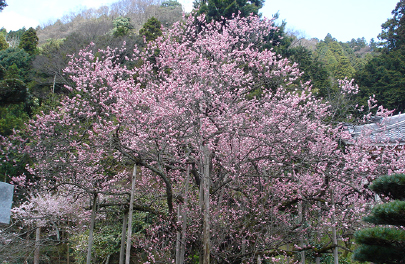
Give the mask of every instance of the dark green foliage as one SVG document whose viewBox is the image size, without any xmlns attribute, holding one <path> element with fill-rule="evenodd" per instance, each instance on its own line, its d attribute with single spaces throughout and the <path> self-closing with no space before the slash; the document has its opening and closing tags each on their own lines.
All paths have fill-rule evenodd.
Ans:
<svg viewBox="0 0 405 264">
<path fill-rule="evenodd" d="M 331 84 L 328 73 L 324 67 L 320 62 L 313 58 L 311 51 L 301 46 L 287 49 L 286 55 L 290 60 L 297 63 L 300 70 L 303 71 L 302 81 L 311 81 L 313 85 L 313 91 L 319 96 L 324 98 L 328 98 L 328 92 L 331 86 Z"/>
<path fill-rule="evenodd" d="M 395 8 L 392 12 L 393 17 L 382 24 L 382 32 L 378 35 L 379 39 L 383 40 L 383 46 L 386 51 L 398 49 L 403 47 L 405 43 L 405 16 L 404 18 L 405 10 L 405 0 L 400 0 L 397 4 Z"/>
<path fill-rule="evenodd" d="M 396 200 L 388 203 L 380 204 L 375 206 L 372 210 L 371 214 L 363 219 L 364 221 L 375 224 L 380 225 L 390 225 L 405 226 L 405 201 L 400 201 Z"/>
<path fill-rule="evenodd" d="M 337 39 L 333 38 L 331 34 L 329 33 L 325 36 L 324 41 L 327 45 L 328 44 L 332 42 L 337 42 Z"/>
<path fill-rule="evenodd" d="M 252 1 L 244 0 L 199 0 L 201 1 L 196 0 L 193 5 L 198 9 L 199 7 L 198 14 L 206 14 L 207 21 L 215 20 L 216 21 L 224 21 L 224 18 L 228 19 L 232 19 L 233 14 L 237 15 L 240 11 L 240 17 L 246 17 L 251 14 L 258 15 L 258 11 L 263 7 L 264 0 L 250 0 Z"/>
<path fill-rule="evenodd" d="M 405 232 L 402 228 L 405 224 L 405 201 L 395 200 L 387 203 L 376 205 L 372 210 L 371 214 L 363 219 L 367 222 L 379 225 L 388 225 L 392 227 L 376 227 L 364 229 L 356 232 L 355 237 L 356 243 L 360 245 L 355 252 L 354 259 L 360 261 L 371 261 L 374 263 L 402 263 L 405 259 Z M 405 174 L 395 174 L 388 176 L 383 176 L 372 183 L 371 188 L 375 192 L 394 198 L 398 197 L 402 199 L 405 196 L 399 192 L 405 193 Z M 391 226 L 399 226 L 397 228 Z"/>
<path fill-rule="evenodd" d="M 373 37 L 370 41 L 369 47 L 373 50 L 376 50 L 377 48 L 377 44 L 374 39 Z"/>
<path fill-rule="evenodd" d="M 0 80 L 3 80 L 5 77 L 7 73 L 6 69 L 0 64 Z"/>
<path fill-rule="evenodd" d="M 370 187 L 371 190 L 376 193 L 385 195 L 386 196 L 392 199 L 401 200 L 405 200 L 405 175 L 403 174 L 395 174 L 387 176 L 383 176 L 373 181 L 372 185 Z"/>
<path fill-rule="evenodd" d="M 3 66 L 0 65 L 0 135 L 5 136 L 12 134 L 13 129 L 21 129 L 26 121 L 28 121 L 29 117 L 28 96 L 27 86 L 23 81 L 19 79 L 18 69 L 15 63 L 6 70 Z"/>
<path fill-rule="evenodd" d="M 27 86 L 25 82 L 28 78 L 29 74 L 29 59 L 26 55 L 22 50 L 16 50 L 16 52 L 7 52 L 12 49 L 7 49 L 7 50 L 0 52 L 0 58 L 4 58 L 0 63 L 1 65 L 0 70 L 0 105 L 17 104 L 23 102 L 27 102 Z M 12 58 L 15 58 L 15 63 L 8 65 L 13 62 Z"/>
<path fill-rule="evenodd" d="M 361 261 L 371 261 L 375 263 L 401 263 L 401 260 L 405 259 L 405 231 L 403 230 L 383 227 L 377 227 L 365 229 L 355 233 L 355 238 L 357 243 L 362 244 L 355 252 L 354 256 L 356 260 Z"/>
<path fill-rule="evenodd" d="M 31 57 L 24 50 L 17 48 L 8 48 L 8 49 L 0 51 L 0 135 L 5 136 L 12 134 L 13 129 L 23 129 L 24 123 L 28 121 L 31 107 L 30 106 L 29 98 L 30 98 L 27 86 L 27 84 L 30 80 L 31 70 Z"/>
<path fill-rule="evenodd" d="M 362 229 L 362 232 L 356 233 L 355 237 L 357 242 L 360 243 L 376 245 L 387 246 L 395 246 L 395 243 L 392 242 L 396 240 L 398 244 L 405 244 L 405 230 L 396 229 L 385 227 L 377 227 L 373 228 Z"/>
<path fill-rule="evenodd" d="M 28 53 L 23 50 L 19 48 L 11 48 L 4 50 L 0 51 L 0 64 L 4 67 L 6 68 L 14 64 L 16 64 L 19 69 L 23 68 L 28 69 L 30 66 L 30 58 Z"/>
<path fill-rule="evenodd" d="M 33 55 L 37 52 L 38 38 L 35 29 L 34 30 L 31 26 L 27 31 L 25 31 L 21 37 L 19 45 L 19 48 L 24 49 L 28 54 Z"/>
<path fill-rule="evenodd" d="M 374 58 L 367 63 L 364 68 L 357 72 L 355 77 L 360 87 L 360 97 L 364 106 L 368 97 L 375 94 L 379 104 L 391 110 L 395 109 L 397 113 L 405 110 L 405 60 L 405 0 L 400 0 L 392 12 L 393 17 L 382 24 L 382 31 L 378 37 L 382 42 L 382 54 Z"/>
<path fill-rule="evenodd" d="M 11 104 L 3 106 L 0 106 L 0 135 L 5 136 L 11 135 L 13 131 L 13 129 L 19 129 L 23 128 L 24 124 L 24 123 L 28 121 L 29 117 L 25 110 L 25 106 L 24 102 L 19 104 Z M 9 170 L 12 168 L 10 166 Z"/>
<path fill-rule="evenodd" d="M 397 248 L 388 246 L 366 245 L 362 247 L 355 251 L 356 260 L 364 262 L 369 261 L 373 261 L 373 263 L 385 263 L 389 264 L 394 263 L 402 263 L 396 260 L 400 259 L 404 259 L 405 257 L 404 253 L 403 252 L 403 248 Z M 373 256 L 370 260 L 369 252 L 373 252 Z"/>
<path fill-rule="evenodd" d="M 0 51 L 0 65 L 3 66 L 8 72 L 10 69 L 10 67 L 15 67 L 12 65 L 16 66 L 18 70 L 18 74 L 20 79 L 25 82 L 29 80 L 29 78 L 31 67 L 31 58 L 29 54 L 23 50 L 19 48 L 8 48 L 8 49 Z"/>
<path fill-rule="evenodd" d="M 144 36 L 146 40 L 146 41 L 150 41 L 154 40 L 158 37 L 162 35 L 161 26 L 161 22 L 154 17 L 149 18 L 147 21 L 139 31 L 139 35 Z"/>
<path fill-rule="evenodd" d="M 262 49 L 268 49 L 268 50 L 272 49 L 278 54 L 279 54 L 284 57 L 288 57 L 287 53 L 293 41 L 293 37 L 287 35 L 286 32 L 286 27 L 287 23 L 284 20 L 280 23 L 275 22 L 274 25 L 278 28 L 275 30 L 271 30 L 271 32 L 265 39 L 265 44 L 263 44 Z M 279 13 L 273 14 L 273 18 L 276 22 L 277 21 L 279 17 Z"/>
<path fill-rule="evenodd" d="M 356 73 L 355 78 L 360 88 L 360 97 L 364 100 L 360 103 L 365 104 L 368 97 L 374 94 L 379 103 L 385 107 L 392 110 L 396 109 L 396 112 L 404 112 L 405 108 L 405 47 L 402 49 L 398 49 L 388 53 L 384 53 L 379 56 L 372 59 L 367 63 L 363 69 Z"/>
<path fill-rule="evenodd" d="M 367 45 L 367 43 L 364 37 L 363 38 L 359 38 L 355 39 L 353 37 L 349 43 L 350 48 L 354 50 L 355 51 L 359 51 L 361 49 L 366 47 Z"/>
<path fill-rule="evenodd" d="M 25 84 L 25 83 L 18 79 L 7 79 L 0 81 L 0 105 L 4 105 L 9 104 L 24 102 L 26 101 L 27 93 L 27 88 Z"/>
<path fill-rule="evenodd" d="M 0 52 L 0 66 L 1 64 L 0 73 L 0 105 L 17 104 L 23 102 L 27 102 L 27 96 L 28 96 L 26 83 L 29 79 L 30 71 L 30 58 L 27 53 L 20 49 L 12 49 L 10 48 Z"/>
</svg>

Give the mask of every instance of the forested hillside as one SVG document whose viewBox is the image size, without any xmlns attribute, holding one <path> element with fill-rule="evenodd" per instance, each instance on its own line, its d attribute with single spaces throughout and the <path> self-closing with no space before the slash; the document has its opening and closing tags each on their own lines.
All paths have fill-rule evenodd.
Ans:
<svg viewBox="0 0 405 264">
<path fill-rule="evenodd" d="M 6 263 L 177 263 L 356 263 L 351 257 L 356 247 L 353 233 L 371 224 L 361 220 L 378 201 L 368 187 L 379 176 L 405 172 L 405 150 L 399 144 L 385 148 L 385 138 L 377 142 L 367 131 L 353 139 L 347 127 L 386 119 L 405 110 L 404 24 L 405 1 L 401 0 L 393 9 L 393 16 L 384 23 L 377 41 L 354 36 L 350 42 L 341 42 L 329 34 L 323 39 L 304 39 L 287 30 L 287 21 L 280 21 L 276 13 L 271 20 L 258 14 L 265 1 L 200 0 L 194 3 L 195 11 L 185 15 L 179 2 L 172 0 L 121 0 L 109 6 L 73 12 L 40 27 L 10 31 L 3 28 L 0 35 L 0 179 L 15 186 L 11 223 L 0 227 L 0 259 Z M 405 247 L 401 244 L 394 249 L 400 252 Z M 389 263 L 403 263 L 395 258 Z M 386 127 L 381 121 L 381 132 Z"/>
</svg>

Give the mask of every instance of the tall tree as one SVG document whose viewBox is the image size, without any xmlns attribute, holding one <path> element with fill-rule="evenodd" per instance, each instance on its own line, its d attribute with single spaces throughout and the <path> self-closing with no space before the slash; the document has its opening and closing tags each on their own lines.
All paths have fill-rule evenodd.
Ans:
<svg viewBox="0 0 405 264">
<path fill-rule="evenodd" d="M 375 94 L 378 101 L 385 106 L 397 112 L 403 112 L 405 109 L 405 103 L 404 99 L 405 87 L 404 69 L 405 61 L 405 10 L 405 1 L 402 0 L 397 3 L 396 7 L 392 12 L 393 18 L 387 20 L 382 26 L 382 31 L 379 37 L 383 42 L 383 48 L 381 56 L 376 57 L 369 61 L 361 70 L 357 72 L 355 77 L 360 87 L 362 103 L 371 95 Z"/>
<path fill-rule="evenodd" d="M 37 52 L 38 38 L 36 32 L 36 31 L 34 28 L 30 27 L 29 29 L 22 34 L 19 45 L 19 48 L 23 49 L 28 53 L 31 55 L 33 55 Z"/>
<path fill-rule="evenodd" d="M 0 135 L 4 136 L 12 134 L 13 129 L 21 129 L 25 121 L 27 121 L 30 113 L 30 98 L 27 85 L 30 79 L 29 77 L 30 73 L 30 57 L 24 50 L 10 48 L 0 52 L 0 60 L 1 58 L 0 67 Z"/>
<path fill-rule="evenodd" d="M 362 104 L 365 105 L 368 97 L 374 94 L 379 103 L 392 110 L 395 110 L 397 113 L 405 111 L 405 74 L 405 49 L 400 48 L 380 55 L 372 59 L 359 71 L 355 75 L 355 79 L 360 88 L 360 99 Z"/>
<path fill-rule="evenodd" d="M 134 200 L 142 204 L 133 209 L 146 210 L 155 216 L 151 223 L 137 238 L 137 245 L 151 261 L 174 262 L 180 215 L 187 221 L 180 228 L 188 230 L 183 240 L 186 245 L 185 259 L 200 256 L 201 263 L 254 263 L 258 259 L 291 255 L 298 251 L 308 251 L 322 254 L 334 249 L 336 254 L 340 237 L 352 233 L 359 223 L 362 203 L 369 201 L 369 193 L 362 190 L 365 178 L 373 179 L 377 173 L 402 170 L 404 166 L 403 152 L 382 152 L 371 145 L 367 137 L 347 145 L 343 151 L 338 139 L 350 137 L 347 132 L 323 122 L 330 116 L 329 105 L 314 97 L 309 84 L 296 82 L 301 74 L 297 66 L 268 49 L 262 50 L 262 41 L 274 28 L 272 22 L 254 16 L 233 18 L 222 23 L 213 22 L 207 24 L 202 15 L 197 19 L 204 25 L 196 31 L 195 18 L 190 16 L 187 20 L 163 31 L 162 37 L 151 42 L 141 51 L 136 48 L 127 60 L 138 62 L 138 67 L 127 67 L 119 62 L 123 51 L 110 49 L 94 51 L 91 46 L 80 52 L 73 58 L 65 72 L 72 77 L 71 95 L 63 100 L 58 109 L 40 115 L 28 125 L 29 141 L 25 149 L 35 161 L 29 170 L 40 179 L 39 183 L 54 190 L 63 185 L 73 186 L 70 193 L 82 196 L 100 194 L 100 198 L 110 193 L 129 190 L 127 167 L 136 164 L 140 173 Z M 343 93 L 352 93 L 357 89 L 347 80 L 341 87 Z M 189 188 L 184 187 L 188 179 L 192 179 Z M 15 140 L 24 147 L 24 141 Z"/>
<path fill-rule="evenodd" d="M 405 232 L 402 227 L 405 226 L 404 214 L 405 210 L 405 174 L 394 174 L 381 177 L 375 180 L 370 187 L 374 192 L 382 196 L 382 200 L 393 199 L 392 201 L 380 204 L 373 207 L 371 214 L 364 219 L 367 222 L 374 224 L 379 226 L 361 230 L 355 233 L 356 242 L 359 246 L 355 253 L 354 258 L 359 261 L 371 261 L 374 263 L 404 263 L 405 255 Z"/>
<path fill-rule="evenodd" d="M 259 11 L 263 6 L 265 0 L 254 0 L 252 1 L 244 0 L 197 0 L 194 3 L 194 7 L 199 9 L 197 13 L 206 15 L 208 21 L 214 20 L 217 21 L 224 21 L 224 19 L 231 19 L 233 15 L 237 15 L 240 11 L 240 16 L 245 17 L 249 16 L 250 14 L 257 15 Z"/>
<path fill-rule="evenodd" d="M 146 41 L 150 41 L 154 40 L 158 37 L 162 35 L 161 24 L 161 22 L 154 17 L 152 17 L 147 20 L 147 21 L 139 31 L 139 35 L 144 36 Z"/>
<path fill-rule="evenodd" d="M 393 17 L 387 20 L 386 22 L 382 24 L 382 31 L 379 35 L 378 38 L 382 40 L 383 47 L 387 50 L 392 50 L 400 48 L 405 44 L 405 0 L 400 0 L 397 4 L 395 8 L 392 12 Z"/>
</svg>

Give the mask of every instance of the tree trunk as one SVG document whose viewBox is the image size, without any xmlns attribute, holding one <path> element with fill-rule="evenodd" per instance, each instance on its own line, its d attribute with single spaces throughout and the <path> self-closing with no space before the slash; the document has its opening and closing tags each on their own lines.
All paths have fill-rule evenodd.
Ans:
<svg viewBox="0 0 405 264">
<path fill-rule="evenodd" d="M 210 154 L 207 146 L 203 146 L 203 203 L 203 259 L 202 264 L 210 264 L 210 219 L 209 217 L 210 209 Z"/>
<path fill-rule="evenodd" d="M 69 239 L 69 234 L 66 229 L 63 233 L 64 235 L 64 239 L 66 242 L 66 264 L 70 264 L 70 254 L 69 250 L 70 252 Z M 69 226 L 69 218 L 67 218 L 67 226 Z"/>
<path fill-rule="evenodd" d="M 126 211 L 124 212 L 122 228 L 121 241 L 120 253 L 119 264 L 124 264 L 125 256 L 125 243 L 126 237 L 127 225 L 128 215 L 128 211 Z"/>
<path fill-rule="evenodd" d="M 338 264 L 338 249 L 337 244 L 338 246 L 337 237 L 336 227 L 335 210 L 335 204 L 333 191 L 331 188 L 330 193 L 331 197 L 332 209 L 333 211 L 331 216 L 332 226 L 332 239 L 333 244 L 335 247 L 333 248 L 334 264 Z"/>
<path fill-rule="evenodd" d="M 189 184 L 189 165 L 187 165 L 185 181 L 185 189 L 183 197 L 183 204 L 179 204 L 178 209 L 178 218 L 182 221 L 181 230 L 182 231 L 178 231 L 177 235 L 176 248 L 176 264 L 184 264 L 185 252 L 186 235 L 187 219 L 186 211 L 187 205 L 187 200 Z"/>
<path fill-rule="evenodd" d="M 109 264 L 111 256 L 112 255 L 108 255 L 106 259 L 105 264 Z"/>
<path fill-rule="evenodd" d="M 91 260 L 92 250 L 93 241 L 94 237 L 93 237 L 95 222 L 96 213 L 97 205 L 97 193 L 93 194 L 93 201 L 91 219 L 89 231 L 88 246 L 88 247 L 86 264 L 91 264 Z"/>
<path fill-rule="evenodd" d="M 180 251 L 181 243 L 181 230 L 179 230 L 178 232 L 177 230 L 176 241 L 176 264 L 181 264 L 180 259 Z M 178 204 L 177 217 L 179 221 L 182 219 L 181 214 L 181 203 Z"/>
<path fill-rule="evenodd" d="M 302 231 L 303 227 L 304 229 L 303 220 L 303 208 L 302 201 L 300 201 L 299 200 L 298 205 L 299 222 L 301 226 L 300 231 L 301 229 L 300 240 L 300 247 L 303 248 L 304 246 L 304 235 Z M 301 251 L 300 253 L 301 257 L 301 263 L 304 264 L 305 264 L 305 251 Z"/>
<path fill-rule="evenodd" d="M 52 92 L 54 95 L 55 91 L 56 77 L 56 75 L 55 73 L 54 77 L 52 89 Z"/>
<path fill-rule="evenodd" d="M 34 260 L 34 264 L 39 264 L 40 254 L 40 239 L 41 231 L 41 227 L 37 226 L 36 229 L 36 236 L 35 245 Z"/>
<path fill-rule="evenodd" d="M 187 225 L 186 220 L 187 222 L 187 216 L 185 210 L 183 210 L 182 215 L 182 228 L 180 244 L 180 251 L 179 260 L 179 264 L 184 264 L 185 254 L 186 233 L 186 229 Z"/>
<path fill-rule="evenodd" d="M 187 165 L 186 174 L 186 183 L 185 188 L 183 209 L 182 216 L 182 233 L 181 237 L 180 254 L 180 263 L 183 264 L 184 262 L 185 256 L 186 238 L 187 218 L 186 210 L 188 202 L 188 196 L 189 182 L 190 170 L 189 165 Z"/>
<path fill-rule="evenodd" d="M 317 203 L 319 208 L 318 213 L 318 223 L 321 223 L 322 220 L 321 215 L 322 211 L 321 213 L 321 203 L 318 201 Z M 318 228 L 317 237 L 317 242 L 320 243 L 321 241 L 321 232 Z M 315 260 L 316 262 L 316 264 L 320 264 L 320 257 L 321 256 L 317 255 Z"/>
<path fill-rule="evenodd" d="M 130 263 L 130 252 L 131 246 L 132 228 L 133 208 L 134 199 L 135 187 L 136 178 L 137 168 L 136 164 L 134 164 L 133 174 L 131 188 L 130 205 L 128 215 L 128 226 L 127 235 L 126 254 L 126 259 L 125 263 L 128 264 Z"/>
</svg>

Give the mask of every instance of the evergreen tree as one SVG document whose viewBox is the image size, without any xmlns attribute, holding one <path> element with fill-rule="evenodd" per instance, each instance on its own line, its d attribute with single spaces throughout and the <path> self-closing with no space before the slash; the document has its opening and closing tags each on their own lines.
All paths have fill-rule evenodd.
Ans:
<svg viewBox="0 0 405 264">
<path fill-rule="evenodd" d="M 294 37 L 287 34 L 286 31 L 286 27 L 287 23 L 284 19 L 281 23 L 277 23 L 277 22 L 279 18 L 279 14 L 278 12 L 272 16 L 275 22 L 274 21 L 274 26 L 278 28 L 276 29 L 271 30 L 270 34 L 266 37 L 266 43 L 262 45 L 262 49 L 272 49 L 278 54 L 279 54 L 284 57 L 288 57 L 289 55 L 289 50 L 292 43 L 294 39 Z"/>
<path fill-rule="evenodd" d="M 154 40 L 158 37 L 162 35 L 161 26 L 161 22 L 157 19 L 154 16 L 147 20 L 147 21 L 139 31 L 139 35 L 144 36 L 145 36 L 146 41 L 150 41 Z"/>
<path fill-rule="evenodd" d="M 21 129 L 26 121 L 28 121 L 28 108 L 27 101 L 28 95 L 27 88 L 26 84 L 19 79 L 19 70 L 15 63 L 6 69 L 0 65 L 0 136 L 6 136 L 12 134 L 13 129 Z"/>
<path fill-rule="evenodd" d="M 336 66 L 334 74 L 335 78 L 342 80 L 347 77 L 348 79 L 352 79 L 353 76 L 355 72 L 355 70 L 351 65 L 349 60 L 348 57 L 347 57 L 343 55 L 338 57 L 338 61 Z"/>
<path fill-rule="evenodd" d="M 246 17 L 253 13 L 255 15 L 259 15 L 258 11 L 263 7 L 264 0 L 250 0 L 252 1 L 244 0 L 197 0 L 193 3 L 195 8 L 199 8 L 198 13 L 199 14 L 205 13 L 208 21 L 214 20 L 219 21 L 224 21 L 224 19 L 232 19 L 232 15 L 240 12 L 240 16 Z"/>
<path fill-rule="evenodd" d="M 38 39 L 35 29 L 34 30 L 31 26 L 27 31 L 25 31 L 21 37 L 19 45 L 19 48 L 24 49 L 28 54 L 33 55 L 36 53 L 37 49 Z"/>
<path fill-rule="evenodd" d="M 117 18 L 113 21 L 114 28 L 113 33 L 113 34 L 115 37 L 124 36 L 128 35 L 131 29 L 133 29 L 133 27 L 131 23 L 130 18 L 126 17 L 121 17 L 121 16 Z"/>
<path fill-rule="evenodd" d="M 383 46 L 386 51 L 401 48 L 405 43 L 405 16 L 404 18 L 405 10 L 405 0 L 400 0 L 397 4 L 394 10 L 392 11 L 393 17 L 382 24 L 382 31 L 378 36 L 383 42 Z"/>
<path fill-rule="evenodd" d="M 316 46 L 316 49 L 313 53 L 313 57 L 314 61 L 318 61 L 325 68 L 319 71 L 322 71 L 322 78 L 320 79 L 324 84 L 318 88 L 324 89 L 319 91 L 319 95 L 330 100 L 334 100 L 330 97 L 332 94 L 336 94 L 338 87 L 338 80 L 342 80 L 346 78 L 351 79 L 353 78 L 355 71 L 354 65 L 357 63 L 357 59 L 349 45 L 338 41 L 329 34 L 328 33 L 324 40 L 320 41 Z M 324 70 L 327 73 L 329 80 L 325 81 L 325 76 Z M 329 85 L 326 83 L 329 82 Z"/>
<path fill-rule="evenodd" d="M 402 0 L 397 3 L 396 7 L 392 12 L 393 18 L 387 20 L 382 26 L 382 31 L 378 38 L 382 40 L 382 54 L 370 60 L 362 69 L 357 72 L 355 78 L 360 88 L 361 103 L 366 104 L 367 99 L 374 94 L 379 103 L 392 110 L 396 110 L 397 113 L 405 110 L 405 40 L 405 19 L 403 15 L 405 14 L 405 0 Z"/>
<path fill-rule="evenodd" d="M 25 51 L 21 49 L 17 48 L 8 48 L 8 49 L 0 51 L 0 65 L 3 66 L 8 72 L 10 67 L 14 67 L 15 64 L 18 69 L 18 73 L 19 77 L 18 78 L 27 83 L 30 81 L 31 61 L 32 57 L 30 57 L 28 53 Z"/>
<path fill-rule="evenodd" d="M 405 226 L 405 174 L 395 174 L 381 177 L 375 180 L 370 187 L 371 190 L 382 196 L 383 199 L 388 198 L 393 200 L 386 203 L 376 205 L 372 210 L 371 214 L 364 219 L 366 222 L 378 225 L 385 225 L 360 230 L 355 233 L 355 240 L 360 246 L 355 252 L 354 259 L 360 261 L 371 261 L 374 263 L 404 263 L 405 257 L 405 230 L 401 227 Z"/>
<path fill-rule="evenodd" d="M 317 96 L 330 99 L 328 97 L 328 91 L 332 85 L 327 71 L 320 61 L 313 58 L 312 52 L 308 49 L 299 45 L 298 47 L 289 48 L 286 52 L 286 56 L 293 62 L 299 63 L 298 64 L 299 69 L 303 72 L 302 78 L 303 81 L 311 81 L 313 85 L 313 90 Z"/>
<path fill-rule="evenodd" d="M 366 105 L 368 97 L 374 94 L 379 103 L 383 105 L 387 108 L 393 110 L 395 109 L 397 113 L 405 111 L 405 49 L 399 49 L 388 52 L 390 53 L 383 53 L 379 56 L 372 59 L 365 65 L 365 67 L 356 73 L 355 78 L 360 88 L 360 102 L 365 105 Z"/>
</svg>

